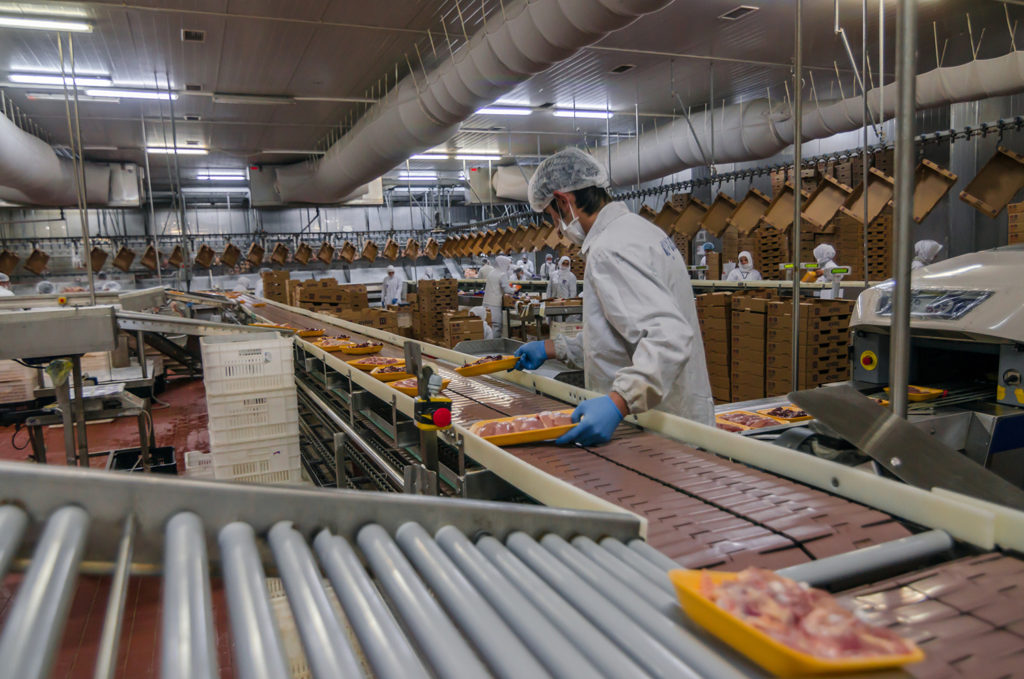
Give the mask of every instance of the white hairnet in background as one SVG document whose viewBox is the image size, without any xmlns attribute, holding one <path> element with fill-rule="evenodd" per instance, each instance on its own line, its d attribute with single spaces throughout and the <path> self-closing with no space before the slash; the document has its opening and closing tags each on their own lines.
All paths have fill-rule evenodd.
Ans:
<svg viewBox="0 0 1024 679">
<path fill-rule="evenodd" d="M 559 266 L 566 265 L 570 264 L 571 260 L 568 256 L 562 256 L 559 260 Z"/>
<path fill-rule="evenodd" d="M 36 286 L 36 292 L 39 294 L 51 294 L 55 292 L 55 288 L 53 284 L 49 281 L 40 281 Z"/>
<path fill-rule="evenodd" d="M 813 249 L 813 254 L 818 264 L 823 264 L 835 258 L 836 254 L 836 251 L 834 247 L 828 244 L 821 244 Z"/>
<path fill-rule="evenodd" d="M 608 188 L 609 181 L 606 169 L 592 156 L 578 148 L 568 148 L 554 154 L 542 161 L 529 181 L 528 196 L 531 208 L 536 212 L 543 212 L 553 199 L 555 191 L 568 192 L 588 187 Z"/>
<path fill-rule="evenodd" d="M 753 270 L 753 257 L 749 251 L 740 251 L 737 258 L 738 262 L 738 266 L 740 270 L 745 272 Z M 742 261 L 745 256 L 748 262 L 744 265 Z"/>
<path fill-rule="evenodd" d="M 502 255 L 495 258 L 496 267 L 500 272 L 506 273 L 510 270 L 512 258 Z"/>
<path fill-rule="evenodd" d="M 914 245 L 915 255 L 922 263 L 927 264 L 933 262 L 935 258 L 944 247 L 934 240 L 920 240 Z"/>
<path fill-rule="evenodd" d="M 11 280 L 7 274 L 0 272 L 0 283 L 7 283 Z"/>
</svg>

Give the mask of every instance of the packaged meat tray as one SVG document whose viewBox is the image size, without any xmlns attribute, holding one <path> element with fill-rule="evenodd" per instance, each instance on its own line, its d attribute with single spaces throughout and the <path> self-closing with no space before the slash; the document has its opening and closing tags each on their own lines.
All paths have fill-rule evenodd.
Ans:
<svg viewBox="0 0 1024 679">
<path fill-rule="evenodd" d="M 349 340 L 337 337 L 323 337 L 313 342 L 314 346 L 328 352 L 335 352 L 340 351 L 342 347 L 352 344 Z"/>
<path fill-rule="evenodd" d="M 506 446 L 544 441 L 556 438 L 567 432 L 575 426 L 571 421 L 572 409 L 560 411 L 547 411 L 536 414 L 479 421 L 470 426 L 470 432 L 475 434 L 498 446 Z"/>
<path fill-rule="evenodd" d="M 768 409 L 756 410 L 758 414 L 786 422 L 797 422 L 811 420 L 813 417 L 801 409 L 791 404 Z"/>
<path fill-rule="evenodd" d="M 383 344 L 378 342 L 363 342 L 361 343 L 352 343 L 345 347 L 341 348 L 342 353 L 357 355 L 374 354 L 380 352 L 383 347 Z"/>
<path fill-rule="evenodd" d="M 759 429 L 779 426 L 784 423 L 783 421 L 748 411 L 737 410 L 716 415 L 716 424 L 721 423 L 727 423 L 733 425 L 739 425 L 747 429 Z"/>
<path fill-rule="evenodd" d="M 391 382 L 389 386 L 409 396 L 414 397 L 418 396 L 418 380 L 414 376 L 397 381 Z M 443 379 L 442 384 L 442 391 L 450 385 L 451 379 Z"/>
<path fill-rule="evenodd" d="M 322 329 L 299 329 L 296 333 L 300 338 L 322 337 L 326 332 Z"/>
<path fill-rule="evenodd" d="M 840 605 L 836 599 L 822 590 L 810 588 L 762 569 L 750 568 L 738 573 L 691 570 L 674 570 L 669 573 L 683 609 L 696 622 L 727 644 L 776 676 L 799 676 L 871 671 L 894 668 L 923 660 L 925 654 L 912 642 L 900 637 L 887 628 L 868 625 Z"/>
<path fill-rule="evenodd" d="M 475 376 L 510 370 L 514 367 L 518 359 L 516 357 L 508 355 L 489 355 L 454 370 L 459 374 L 465 376 Z"/>
<path fill-rule="evenodd" d="M 365 372 L 369 372 L 378 367 L 394 365 L 405 365 L 404 359 L 391 357 L 375 357 L 356 359 L 347 361 L 348 364 L 356 368 Z"/>
<path fill-rule="evenodd" d="M 921 402 L 933 400 L 941 396 L 945 396 L 948 392 L 946 390 L 908 385 L 907 389 L 908 393 L 908 401 L 913 402 Z M 890 394 L 890 388 L 885 386 L 884 391 Z"/>
<path fill-rule="evenodd" d="M 414 376 L 410 373 L 406 372 L 405 365 L 404 363 L 377 367 L 370 371 L 370 375 L 383 382 L 390 382 L 408 379 Z"/>
</svg>

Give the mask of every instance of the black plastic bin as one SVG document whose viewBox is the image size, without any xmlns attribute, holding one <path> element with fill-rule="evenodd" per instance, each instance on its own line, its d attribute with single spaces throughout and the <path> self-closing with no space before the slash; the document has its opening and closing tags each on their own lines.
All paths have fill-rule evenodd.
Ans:
<svg viewBox="0 0 1024 679">
<path fill-rule="evenodd" d="M 107 469 L 115 471 L 129 471 L 140 472 L 144 471 L 140 458 L 141 452 L 139 448 L 114 450 L 108 458 Z M 178 473 L 175 458 L 175 447 L 157 447 L 150 449 L 151 471 L 157 473 L 176 475 Z"/>
</svg>

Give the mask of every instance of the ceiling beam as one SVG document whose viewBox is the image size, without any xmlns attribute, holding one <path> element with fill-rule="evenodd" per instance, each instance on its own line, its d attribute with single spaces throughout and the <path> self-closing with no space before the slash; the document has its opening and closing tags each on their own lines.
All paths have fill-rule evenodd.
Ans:
<svg viewBox="0 0 1024 679">
<path fill-rule="evenodd" d="M 664 51 L 601 46 L 597 45 L 584 48 L 592 51 L 621 53 L 695 60 L 710 62 L 720 62 L 788 69 L 792 68 L 792 63 L 766 61 L 749 59 Z M 835 67 L 831 65 L 827 66 L 816 66 L 804 64 L 804 70 L 819 70 L 831 73 L 835 73 Z M 852 70 L 840 68 L 840 72 L 852 72 Z"/>
</svg>

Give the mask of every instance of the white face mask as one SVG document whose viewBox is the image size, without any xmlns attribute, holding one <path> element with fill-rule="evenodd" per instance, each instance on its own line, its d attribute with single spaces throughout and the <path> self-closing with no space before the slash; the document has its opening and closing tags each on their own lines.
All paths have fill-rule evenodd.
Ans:
<svg viewBox="0 0 1024 679">
<path fill-rule="evenodd" d="M 560 228 L 564 235 L 574 244 L 578 246 L 582 246 L 586 236 L 586 233 L 583 228 L 578 217 L 573 211 L 571 205 L 569 205 L 570 213 L 573 217 L 572 221 L 567 223 L 560 217 Z"/>
</svg>

